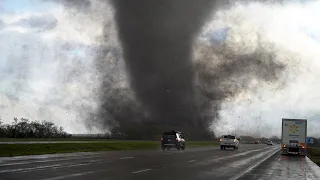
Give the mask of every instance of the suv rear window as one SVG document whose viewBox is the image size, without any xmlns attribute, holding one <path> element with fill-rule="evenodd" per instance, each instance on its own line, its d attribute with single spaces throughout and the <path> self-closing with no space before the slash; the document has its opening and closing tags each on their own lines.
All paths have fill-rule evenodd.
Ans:
<svg viewBox="0 0 320 180">
<path fill-rule="evenodd" d="M 176 133 L 174 132 L 164 132 L 162 136 L 163 138 L 176 137 Z"/>
<path fill-rule="evenodd" d="M 229 136 L 223 136 L 224 139 L 235 139 L 235 136 L 227 135 Z"/>
<path fill-rule="evenodd" d="M 164 132 L 163 135 L 167 135 L 165 136 L 170 135 L 175 135 L 177 133 L 171 132 Z"/>
</svg>

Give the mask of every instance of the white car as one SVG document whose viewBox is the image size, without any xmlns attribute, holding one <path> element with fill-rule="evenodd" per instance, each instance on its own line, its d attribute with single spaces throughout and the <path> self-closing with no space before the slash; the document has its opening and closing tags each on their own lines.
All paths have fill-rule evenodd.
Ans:
<svg viewBox="0 0 320 180">
<path fill-rule="evenodd" d="M 267 145 L 273 145 L 273 143 L 270 139 L 267 143 Z"/>
<path fill-rule="evenodd" d="M 239 142 L 240 138 L 235 137 L 237 136 L 229 135 L 223 135 L 220 140 L 220 146 L 221 150 L 223 150 L 227 148 L 229 148 L 238 149 L 239 147 Z"/>
</svg>

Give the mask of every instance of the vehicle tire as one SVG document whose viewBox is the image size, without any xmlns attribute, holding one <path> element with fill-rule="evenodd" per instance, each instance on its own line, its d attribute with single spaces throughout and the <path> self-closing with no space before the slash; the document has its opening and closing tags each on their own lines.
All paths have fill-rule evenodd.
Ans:
<svg viewBox="0 0 320 180">
<path fill-rule="evenodd" d="M 225 148 L 222 146 L 220 146 L 220 149 L 223 150 Z"/>
<path fill-rule="evenodd" d="M 183 143 L 183 145 L 181 147 L 182 150 L 185 150 L 185 143 Z"/>
<path fill-rule="evenodd" d="M 167 146 L 162 145 L 162 147 L 161 147 L 164 152 L 166 148 L 166 147 Z"/>
<path fill-rule="evenodd" d="M 236 150 L 236 147 L 234 145 L 233 149 Z"/>
</svg>

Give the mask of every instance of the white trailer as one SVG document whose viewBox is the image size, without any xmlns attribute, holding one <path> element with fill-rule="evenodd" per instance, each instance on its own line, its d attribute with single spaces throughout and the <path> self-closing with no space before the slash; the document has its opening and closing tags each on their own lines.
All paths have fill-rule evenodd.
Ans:
<svg viewBox="0 0 320 180">
<path fill-rule="evenodd" d="M 307 120 L 305 119 L 287 119 L 283 118 L 282 121 L 282 135 L 281 139 L 282 147 L 282 154 L 294 154 L 303 155 L 303 156 L 307 155 L 307 145 L 306 147 L 307 141 Z"/>
</svg>

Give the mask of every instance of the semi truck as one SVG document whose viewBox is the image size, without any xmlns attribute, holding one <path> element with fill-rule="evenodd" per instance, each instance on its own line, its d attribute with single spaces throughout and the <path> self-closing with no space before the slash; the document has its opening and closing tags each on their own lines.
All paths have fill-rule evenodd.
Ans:
<svg viewBox="0 0 320 180">
<path fill-rule="evenodd" d="M 305 119 L 291 119 L 283 118 L 282 121 L 282 134 L 281 139 L 282 149 L 282 154 L 295 154 L 305 156 L 307 155 L 307 120 Z"/>
</svg>

